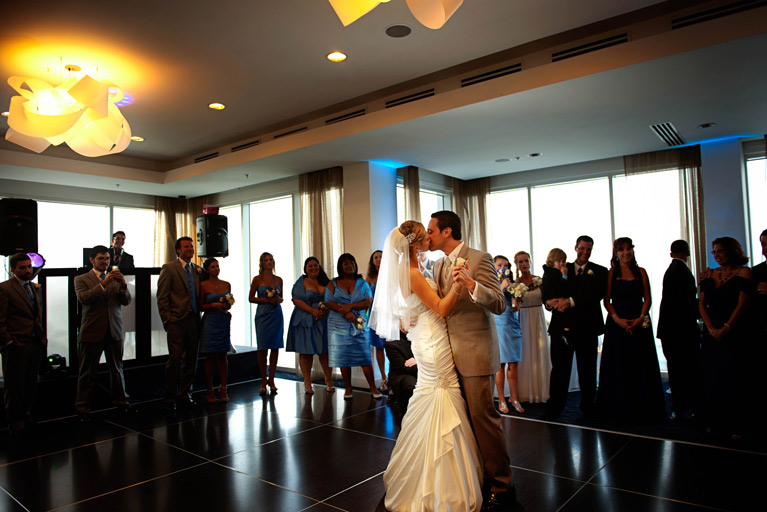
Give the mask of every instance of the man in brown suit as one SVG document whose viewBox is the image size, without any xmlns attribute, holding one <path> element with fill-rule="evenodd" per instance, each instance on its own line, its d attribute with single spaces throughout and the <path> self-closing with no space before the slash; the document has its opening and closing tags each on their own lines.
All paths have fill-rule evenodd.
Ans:
<svg viewBox="0 0 767 512">
<path fill-rule="evenodd" d="M 165 394 L 166 409 L 175 410 L 177 400 L 181 405 L 192 406 L 196 404 L 191 396 L 192 383 L 194 379 L 198 354 L 199 338 L 199 307 L 198 300 L 200 285 L 201 268 L 191 262 L 194 252 L 193 240 L 187 236 L 176 240 L 175 248 L 178 256 L 177 260 L 163 265 L 158 281 L 157 298 L 159 313 L 166 331 L 169 354 L 165 374 L 166 385 Z"/>
<path fill-rule="evenodd" d="M 122 306 L 127 306 L 132 299 L 125 280 L 118 268 L 106 273 L 110 260 L 109 249 L 100 244 L 91 249 L 89 258 L 93 268 L 85 274 L 75 277 L 74 286 L 77 298 L 83 307 L 78 341 L 79 371 L 75 406 L 81 421 L 86 422 L 90 420 L 91 396 L 94 388 L 100 357 L 104 353 L 110 376 L 110 384 L 113 402 L 124 412 L 129 413 L 134 411 L 128 403 L 123 372 L 123 362 L 124 334 L 122 314 Z"/>
<path fill-rule="evenodd" d="M 450 211 L 442 211 L 432 214 L 427 231 L 430 239 L 430 250 L 442 250 L 447 256 L 435 263 L 433 273 L 442 297 L 446 296 L 453 284 L 452 271 L 458 257 L 468 261 L 468 271 L 464 270 L 456 279 L 465 288 L 452 312 L 447 318 L 448 333 L 453 356 L 483 461 L 486 487 L 482 510 L 501 510 L 511 506 L 516 500 L 516 490 L 513 485 L 510 463 L 500 417 L 493 404 L 494 377 L 500 366 L 499 348 L 494 315 L 504 313 L 506 302 L 497 279 L 494 265 L 490 254 L 472 249 L 461 242 L 461 220 L 455 213 Z"/>
<path fill-rule="evenodd" d="M 34 397 L 40 363 L 46 349 L 47 339 L 42 320 L 42 311 L 43 303 L 39 285 L 31 282 L 33 275 L 32 263 L 28 255 L 20 253 L 10 257 L 10 265 L 13 277 L 0 284 L 0 352 L 2 356 L 2 367 L 4 379 L 4 404 L 11 437 L 14 441 L 24 439 L 28 427 L 34 425 L 30 412 Z"/>
</svg>

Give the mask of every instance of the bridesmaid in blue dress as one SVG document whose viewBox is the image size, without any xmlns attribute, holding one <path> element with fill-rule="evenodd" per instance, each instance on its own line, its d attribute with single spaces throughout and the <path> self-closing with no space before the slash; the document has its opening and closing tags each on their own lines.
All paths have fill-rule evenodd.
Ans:
<svg viewBox="0 0 767 512">
<path fill-rule="evenodd" d="M 227 387 L 228 366 L 227 355 L 231 346 L 230 330 L 231 318 L 229 311 L 233 302 L 230 283 L 219 279 L 220 269 L 218 261 L 214 258 L 209 258 L 203 264 L 204 271 L 200 285 L 200 302 L 202 306 L 203 316 L 200 334 L 200 352 L 205 355 L 205 373 L 208 404 L 217 402 L 213 386 L 213 376 L 215 368 L 218 367 L 219 379 L 220 383 L 219 387 L 220 401 L 228 402 Z"/>
<path fill-rule="evenodd" d="M 277 391 L 274 380 L 278 357 L 278 349 L 283 348 L 284 321 L 281 306 L 283 290 L 283 280 L 274 274 L 275 264 L 273 256 L 265 251 L 259 258 L 259 274 L 253 278 L 249 295 L 249 301 L 258 305 L 255 317 L 255 327 L 257 339 L 258 360 L 261 377 L 261 383 L 260 394 L 265 394 L 267 383 L 272 393 Z M 271 352 L 268 356 L 268 375 L 267 372 L 267 355 L 270 350 Z"/>
<path fill-rule="evenodd" d="M 497 373 L 495 378 L 499 404 L 499 411 L 505 414 L 509 413 L 504 390 L 504 378 L 508 381 L 510 396 L 510 403 L 519 414 L 525 412 L 519 401 L 518 390 L 518 364 L 522 356 L 522 335 L 517 313 L 518 305 L 509 292 L 505 291 L 511 284 L 511 277 L 505 277 L 500 284 L 506 300 L 506 310 L 500 315 L 496 315 L 495 318 L 500 350 L 500 360 L 501 366 Z M 494 259 L 496 269 L 499 273 L 511 268 L 508 258 L 502 255 L 498 255 Z"/>
<path fill-rule="evenodd" d="M 384 345 L 385 339 L 378 336 L 374 329 L 370 330 L 371 347 L 374 347 L 376 360 L 381 376 L 381 384 L 380 391 L 387 394 L 387 376 L 385 366 L 385 354 Z M 373 299 L 375 296 L 375 292 L 382 254 L 382 250 L 376 250 L 371 254 L 369 262 L 367 274 L 365 279 L 371 289 Z"/>
<path fill-rule="evenodd" d="M 305 393 L 314 394 L 311 379 L 311 373 L 314 354 L 318 355 L 324 374 L 328 393 L 335 392 L 332 380 L 328 356 L 327 321 L 328 309 L 320 307 L 324 302 L 324 293 L 329 280 L 319 263 L 318 259 L 312 256 L 306 259 L 304 263 L 304 275 L 297 280 L 292 289 L 292 301 L 295 306 L 289 324 L 286 346 L 286 351 L 299 353 L 299 365 L 304 379 Z"/>
<path fill-rule="evenodd" d="M 351 379 L 351 367 L 361 367 L 374 399 L 382 398 L 375 386 L 370 351 L 370 330 L 367 325 L 367 311 L 372 301 L 372 293 L 368 285 L 358 272 L 358 267 L 355 259 L 351 254 L 345 253 L 339 257 L 337 264 L 338 277 L 329 283 L 325 291 L 325 301 L 330 311 L 328 319 L 329 366 L 340 368 L 346 389 L 344 399 L 351 399 L 353 391 Z"/>
</svg>

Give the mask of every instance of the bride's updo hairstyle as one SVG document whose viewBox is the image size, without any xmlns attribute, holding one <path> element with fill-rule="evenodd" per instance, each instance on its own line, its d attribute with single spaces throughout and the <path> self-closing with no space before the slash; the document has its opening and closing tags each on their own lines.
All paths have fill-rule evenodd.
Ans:
<svg viewBox="0 0 767 512">
<path fill-rule="evenodd" d="M 420 244 L 426 237 L 426 231 L 423 225 L 420 222 L 409 220 L 402 223 L 399 228 L 400 233 L 404 236 L 407 241 L 409 246 L 414 246 Z"/>
</svg>

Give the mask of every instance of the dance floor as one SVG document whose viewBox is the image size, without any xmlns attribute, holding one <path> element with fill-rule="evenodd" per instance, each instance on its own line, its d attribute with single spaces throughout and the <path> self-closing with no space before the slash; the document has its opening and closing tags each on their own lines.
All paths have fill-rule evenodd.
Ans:
<svg viewBox="0 0 767 512">
<path fill-rule="evenodd" d="M 397 410 L 359 390 L 350 401 L 343 401 L 343 389 L 331 395 L 318 384 L 314 396 L 304 395 L 302 383 L 278 379 L 278 393 L 264 397 L 258 395 L 260 380 L 230 386 L 229 404 L 202 405 L 205 393 L 194 394 L 201 405 L 167 414 L 160 400 L 139 404 L 140 414 L 125 416 L 112 409 L 94 413 L 92 422 L 82 424 L 73 416 L 39 423 L 34 439 L 19 445 L 9 445 L 7 430 L 0 432 L 0 510 L 17 511 L 59 510 L 128 511 L 209 510 L 221 511 L 383 511 L 383 474 L 400 428 Z M 767 468 L 766 454 L 650 438 L 515 417 L 503 418 L 518 497 L 517 511 L 636 511 L 763 510 L 762 492 Z"/>
</svg>

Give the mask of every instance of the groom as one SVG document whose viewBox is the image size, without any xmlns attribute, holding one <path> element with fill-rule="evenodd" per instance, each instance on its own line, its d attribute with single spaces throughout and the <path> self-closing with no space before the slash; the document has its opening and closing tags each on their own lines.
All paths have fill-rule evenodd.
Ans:
<svg viewBox="0 0 767 512">
<path fill-rule="evenodd" d="M 500 510 L 513 504 L 516 500 L 507 448 L 500 417 L 493 404 L 493 390 L 495 374 L 500 367 L 499 348 L 494 315 L 503 313 L 506 303 L 497 279 L 494 265 L 489 254 L 469 248 L 461 240 L 461 220 L 453 211 L 441 211 L 432 214 L 428 227 L 429 250 L 442 250 L 447 256 L 434 264 L 434 275 L 441 297 L 446 296 L 453 284 L 452 271 L 457 257 L 468 261 L 468 271 L 464 270 L 457 276 L 457 281 L 466 288 L 461 294 L 452 312 L 447 319 L 448 333 L 453 356 L 483 461 L 486 484 L 489 488 L 489 494 L 484 497 L 482 510 Z"/>
</svg>

